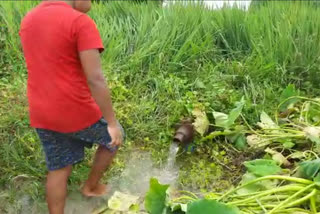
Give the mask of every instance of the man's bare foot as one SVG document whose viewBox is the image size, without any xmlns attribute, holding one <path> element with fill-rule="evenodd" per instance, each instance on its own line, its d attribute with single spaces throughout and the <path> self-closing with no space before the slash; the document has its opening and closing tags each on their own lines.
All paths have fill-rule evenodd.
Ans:
<svg viewBox="0 0 320 214">
<path fill-rule="evenodd" d="M 85 184 L 82 188 L 81 191 L 84 196 L 91 197 L 97 197 L 107 195 L 109 193 L 110 189 L 109 185 L 101 184 L 99 184 L 94 188 L 93 189 L 88 187 L 89 186 Z"/>
</svg>

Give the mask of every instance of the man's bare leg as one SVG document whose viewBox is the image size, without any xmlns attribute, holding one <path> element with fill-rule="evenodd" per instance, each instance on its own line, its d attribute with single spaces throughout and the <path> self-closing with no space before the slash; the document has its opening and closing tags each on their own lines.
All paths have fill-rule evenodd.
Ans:
<svg viewBox="0 0 320 214">
<path fill-rule="evenodd" d="M 46 191 L 46 199 L 48 204 L 49 212 L 51 214 L 62 214 L 64 213 L 64 209 L 67 193 L 67 184 L 68 178 L 71 174 L 72 166 L 70 165 L 64 168 L 52 171 L 49 171 L 47 176 Z"/>
<path fill-rule="evenodd" d="M 116 152 L 112 152 L 100 145 L 96 152 L 93 165 L 90 172 L 88 179 L 85 183 L 82 189 L 82 191 L 83 195 L 88 196 L 101 196 L 107 193 L 107 186 L 104 184 L 99 183 L 99 182 L 107 168 L 109 167 L 112 162 L 112 161 L 115 156 Z"/>
</svg>

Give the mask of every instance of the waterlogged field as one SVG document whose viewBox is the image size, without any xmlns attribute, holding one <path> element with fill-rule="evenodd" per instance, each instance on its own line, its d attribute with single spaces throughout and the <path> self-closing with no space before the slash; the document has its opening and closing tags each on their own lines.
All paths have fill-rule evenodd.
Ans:
<svg viewBox="0 0 320 214">
<path fill-rule="evenodd" d="M 112 92 L 116 112 L 127 133 L 127 140 L 110 170 L 105 177 L 119 191 L 109 202 L 109 210 L 103 205 L 98 213 L 117 213 L 119 209 L 119 200 L 127 203 L 120 206 L 122 210 L 148 212 L 153 214 L 176 213 L 200 214 L 199 209 L 208 213 L 297 213 L 314 214 L 320 212 L 319 186 L 320 170 L 319 150 L 320 146 L 320 102 L 319 98 L 320 38 L 320 8 L 316 1 L 253 1 L 248 11 L 231 8 L 219 10 L 207 10 L 198 5 L 162 7 L 157 2 L 141 3 L 115 1 L 106 3 L 96 3 L 89 15 L 97 22 L 106 49 L 102 56 L 104 71 Z M 44 185 L 46 169 L 39 141 L 34 131 L 29 127 L 27 103 L 25 92 L 27 76 L 18 35 L 20 21 L 27 11 L 36 5 L 36 1 L 2 1 L 0 7 L 0 213 L 45 213 Z M 185 118 L 193 119 L 197 134 L 192 144 L 178 151 L 173 172 L 167 178 L 178 172 L 178 178 L 167 195 L 166 180 L 163 176 L 168 162 L 173 163 L 172 157 L 168 157 L 175 125 Z M 76 192 L 80 184 L 87 176 L 94 150 L 88 150 L 86 160 L 74 168 L 70 181 L 70 192 Z M 83 202 L 79 199 L 69 203 L 85 212 L 102 204 L 95 201 Z M 163 185 L 151 178 L 149 191 L 145 194 L 151 177 L 157 177 Z M 194 192 L 181 192 L 177 190 L 186 190 Z"/>
</svg>

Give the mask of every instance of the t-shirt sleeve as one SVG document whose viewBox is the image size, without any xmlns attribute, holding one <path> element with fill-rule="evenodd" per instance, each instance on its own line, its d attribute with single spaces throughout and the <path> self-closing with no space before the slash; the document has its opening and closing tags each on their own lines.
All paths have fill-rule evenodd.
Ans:
<svg viewBox="0 0 320 214">
<path fill-rule="evenodd" d="M 76 32 L 77 48 L 79 52 L 82 51 L 92 49 L 98 49 L 101 53 L 104 49 L 101 37 L 96 25 L 94 21 L 88 16 L 84 14 L 85 15 L 82 15 L 76 20 L 75 25 Z"/>
</svg>

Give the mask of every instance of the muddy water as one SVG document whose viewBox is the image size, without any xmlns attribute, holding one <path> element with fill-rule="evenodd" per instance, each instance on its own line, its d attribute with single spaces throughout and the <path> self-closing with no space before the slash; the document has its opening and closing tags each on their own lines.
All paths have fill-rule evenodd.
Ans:
<svg viewBox="0 0 320 214">
<path fill-rule="evenodd" d="M 175 164 L 176 157 L 178 150 L 178 144 L 171 144 L 170 148 L 167 162 L 165 166 L 160 168 L 155 167 L 151 159 L 151 155 L 146 152 L 142 152 L 132 153 L 130 158 L 126 165 L 126 167 L 119 177 L 111 178 L 111 185 L 116 189 L 123 192 L 128 193 L 135 195 L 139 195 L 143 196 L 149 188 L 149 182 L 150 178 L 154 177 L 158 179 L 162 183 L 174 185 L 178 176 L 178 168 Z"/>
<path fill-rule="evenodd" d="M 130 154 L 125 167 L 121 174 L 117 176 L 109 177 L 109 183 L 112 188 L 111 194 L 102 198 L 87 198 L 82 196 L 79 191 L 69 192 L 66 203 L 65 214 L 90 214 L 96 208 L 106 204 L 108 199 L 112 194 L 112 192 L 117 191 L 143 197 L 149 188 L 149 182 L 150 178 L 155 177 L 162 183 L 174 185 L 178 176 L 178 172 L 179 170 L 175 163 L 176 157 L 178 150 L 178 144 L 172 144 L 169 149 L 168 158 L 165 166 L 160 168 L 154 167 L 150 153 L 146 152 L 137 151 Z M 38 204 L 33 203 L 27 195 L 23 195 L 15 200 L 20 207 L 13 207 L 5 212 L 11 214 L 48 214 L 44 201 L 40 208 Z"/>
</svg>

